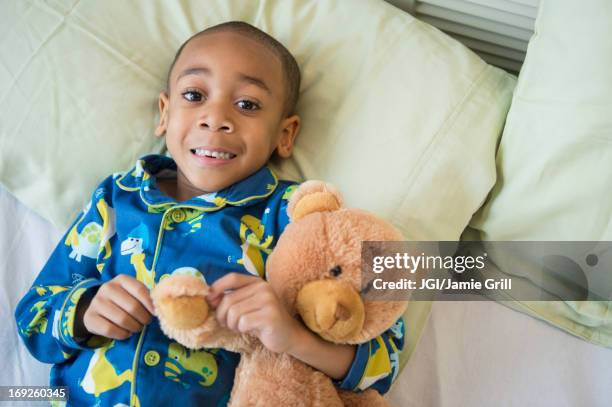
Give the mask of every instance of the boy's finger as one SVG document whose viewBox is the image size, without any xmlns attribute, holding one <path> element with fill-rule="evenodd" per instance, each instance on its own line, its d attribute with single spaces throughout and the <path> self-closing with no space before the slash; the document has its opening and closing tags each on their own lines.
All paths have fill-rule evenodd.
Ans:
<svg viewBox="0 0 612 407">
<path fill-rule="evenodd" d="M 124 289 L 141 303 L 147 310 L 151 315 L 154 315 L 154 308 L 152 300 L 150 294 L 149 290 L 143 283 L 138 280 L 134 278 L 127 278 L 121 280 L 121 285 Z"/>
<path fill-rule="evenodd" d="M 92 316 L 86 327 L 89 332 L 96 335 L 100 335 L 108 338 L 121 340 L 129 338 L 133 334 L 128 331 L 117 326 L 102 316 L 98 314 Z"/>
<path fill-rule="evenodd" d="M 223 295 L 220 302 L 216 308 L 215 314 L 220 324 L 235 329 L 233 322 L 236 322 L 237 314 L 241 314 L 246 312 L 250 312 L 263 306 L 266 296 L 262 289 L 260 284 L 251 284 Z M 257 282 L 265 284 L 260 278 Z"/>
<path fill-rule="evenodd" d="M 142 329 L 142 325 L 118 305 L 111 300 L 100 302 L 98 311 L 99 315 L 109 321 L 116 326 L 132 333 L 138 332 Z"/>
<path fill-rule="evenodd" d="M 139 323 L 143 325 L 150 323 L 151 319 L 151 315 L 145 307 L 139 300 L 135 298 L 127 291 L 122 287 L 119 287 L 111 292 L 107 298 L 123 310 L 132 317 Z"/>
<path fill-rule="evenodd" d="M 220 294 L 213 295 L 209 293 L 206 297 L 207 302 L 214 308 L 216 308 L 222 300 L 223 296 L 224 295 Z"/>
<path fill-rule="evenodd" d="M 261 278 L 254 276 L 240 273 L 234 272 L 230 273 L 219 279 L 212 284 L 210 291 L 213 296 L 223 293 L 228 290 L 233 290 L 261 281 Z"/>
<path fill-rule="evenodd" d="M 255 284 L 250 284 L 226 293 L 220 296 L 220 302 L 219 306 L 222 306 L 223 304 L 230 305 L 238 303 L 248 299 L 251 302 L 256 302 L 259 298 L 260 287 Z M 256 280 L 255 283 L 262 282 L 261 278 Z"/>
<path fill-rule="evenodd" d="M 256 336 L 259 336 L 259 330 L 265 320 L 265 315 L 259 310 L 255 310 L 247 314 L 241 316 L 241 317 L 238 321 L 236 329 L 242 333 L 250 333 Z"/>
<path fill-rule="evenodd" d="M 234 304 L 228 308 L 225 317 L 225 324 L 229 329 L 233 330 L 237 330 L 239 321 L 243 318 L 248 318 L 248 315 L 253 312 L 259 310 L 259 305 L 252 301 L 246 300 Z"/>
</svg>

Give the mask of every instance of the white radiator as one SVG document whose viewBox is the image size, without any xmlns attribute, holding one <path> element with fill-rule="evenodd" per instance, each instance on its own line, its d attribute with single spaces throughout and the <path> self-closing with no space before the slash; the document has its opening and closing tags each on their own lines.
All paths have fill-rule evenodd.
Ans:
<svg viewBox="0 0 612 407">
<path fill-rule="evenodd" d="M 519 71 L 525 56 L 528 42 L 532 34 L 539 0 L 386 0 L 390 3 L 410 13 L 419 19 L 436 27 L 460 41 L 473 50 L 489 63 L 503 68 L 515 74 Z"/>
</svg>

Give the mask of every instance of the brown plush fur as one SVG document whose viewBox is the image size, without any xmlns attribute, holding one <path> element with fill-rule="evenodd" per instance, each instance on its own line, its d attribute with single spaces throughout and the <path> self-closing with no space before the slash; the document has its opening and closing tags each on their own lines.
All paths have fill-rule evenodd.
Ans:
<svg viewBox="0 0 612 407">
<path fill-rule="evenodd" d="M 278 296 L 293 316 L 299 316 L 311 330 L 327 340 L 337 343 L 354 344 L 364 343 L 379 335 L 392 326 L 405 310 L 407 303 L 403 301 L 374 301 L 364 303 L 359 295 L 363 284 L 361 277 L 361 241 L 402 240 L 402 235 L 388 223 L 364 211 L 339 208 L 343 200 L 333 186 L 317 181 L 310 181 L 301 185 L 291 198 L 288 209 L 292 222 L 281 236 L 266 264 L 267 279 Z M 202 325 L 187 331 L 176 328 L 177 322 L 185 326 L 185 318 L 171 315 L 179 308 L 168 306 L 168 301 L 182 301 L 183 313 L 192 313 L 192 317 L 202 319 L 203 307 L 194 299 L 185 298 L 180 286 L 186 282 L 172 284 L 172 289 L 163 289 L 163 295 L 153 295 L 156 307 L 164 302 L 166 310 L 159 315 L 164 332 L 186 346 L 194 348 L 209 348 L 220 347 L 242 353 L 230 401 L 231 406 L 386 406 L 386 402 L 378 392 L 371 390 L 358 393 L 337 390 L 329 377 L 288 355 L 271 353 L 249 335 L 238 335 L 218 326 L 214 317 L 209 317 Z"/>
<path fill-rule="evenodd" d="M 263 407 L 274 406 L 328 406 L 332 407 L 344 405 L 335 387 L 329 377 L 294 358 L 286 354 L 275 354 L 261 346 L 250 353 L 242 354 L 240 362 L 236 375 L 230 402 L 231 406 L 259 406 Z"/>
</svg>

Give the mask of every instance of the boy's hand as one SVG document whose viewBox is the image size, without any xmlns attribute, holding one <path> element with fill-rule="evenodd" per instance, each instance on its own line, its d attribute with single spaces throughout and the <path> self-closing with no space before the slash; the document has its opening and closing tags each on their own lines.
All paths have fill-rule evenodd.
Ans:
<svg viewBox="0 0 612 407">
<path fill-rule="evenodd" d="M 143 326 L 151 322 L 151 317 L 154 312 L 154 308 L 149 291 L 143 283 L 128 275 L 120 275 L 101 285 L 84 312 L 82 324 L 88 332 L 109 338 L 122 340 L 129 338 L 133 333 L 141 331 Z M 75 321 L 75 333 L 78 329 L 76 325 L 81 321 Z"/>
<path fill-rule="evenodd" d="M 269 351 L 280 353 L 288 351 L 303 328 L 297 320 L 290 316 L 273 291 L 269 283 L 259 277 L 246 275 L 238 273 L 231 273 L 216 281 L 212 286 L 207 298 L 210 304 L 216 308 L 216 317 L 220 324 L 232 330 L 255 335 Z"/>
</svg>

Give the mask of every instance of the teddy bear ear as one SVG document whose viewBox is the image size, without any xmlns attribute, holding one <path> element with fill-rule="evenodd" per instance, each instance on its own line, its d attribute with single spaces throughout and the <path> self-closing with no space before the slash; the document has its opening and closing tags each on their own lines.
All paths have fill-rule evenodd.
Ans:
<svg viewBox="0 0 612 407">
<path fill-rule="evenodd" d="M 321 181 L 311 180 L 302 183 L 296 191 L 290 197 L 287 210 L 291 221 L 295 221 L 311 213 L 318 212 L 334 211 L 340 208 L 343 204 L 341 195 L 333 185 Z"/>
</svg>

